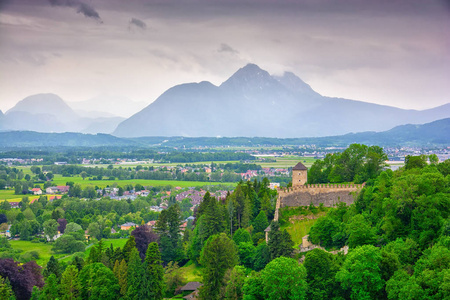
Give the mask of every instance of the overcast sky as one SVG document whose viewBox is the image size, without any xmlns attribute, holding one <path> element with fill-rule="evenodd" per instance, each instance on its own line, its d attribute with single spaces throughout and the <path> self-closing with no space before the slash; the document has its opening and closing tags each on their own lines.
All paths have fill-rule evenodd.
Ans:
<svg viewBox="0 0 450 300">
<path fill-rule="evenodd" d="M 346 98 L 406 108 L 421 109 L 433 107 L 450 102 L 450 6 L 448 0 L 340 0 L 234 0 L 15 0 L 0 0 L 0 109 L 6 110 L 25 97 L 36 93 L 53 92 L 67 101 L 81 101 L 103 94 L 122 95 L 136 101 L 152 102 L 167 89 L 177 84 L 207 80 L 218 85 L 250 61 L 273 74 L 292 71 L 322 95 Z"/>
</svg>

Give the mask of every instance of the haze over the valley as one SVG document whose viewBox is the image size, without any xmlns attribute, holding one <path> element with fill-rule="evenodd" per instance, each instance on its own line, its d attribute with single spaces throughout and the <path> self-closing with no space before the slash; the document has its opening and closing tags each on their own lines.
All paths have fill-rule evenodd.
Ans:
<svg viewBox="0 0 450 300">
<path fill-rule="evenodd" d="M 291 71 L 323 96 L 338 97 L 410 109 L 427 109 L 448 103 L 450 98 L 450 17 L 448 1 L 423 1 L 419 0 L 383 1 L 348 0 L 344 1 L 271 1 L 265 0 L 225 1 L 93 0 L 89 1 L 43 0 L 0 1 L 0 108 L 4 113 L 27 96 L 43 93 L 52 93 L 62 98 L 80 117 L 95 118 L 101 115 L 105 117 L 129 117 L 156 99 L 169 88 L 179 84 L 207 80 L 217 86 L 228 79 L 235 71 L 249 63 L 254 63 L 271 74 L 282 76 L 284 71 Z M 89 99 L 105 97 L 119 100 L 108 106 L 103 104 L 83 106 Z"/>
</svg>

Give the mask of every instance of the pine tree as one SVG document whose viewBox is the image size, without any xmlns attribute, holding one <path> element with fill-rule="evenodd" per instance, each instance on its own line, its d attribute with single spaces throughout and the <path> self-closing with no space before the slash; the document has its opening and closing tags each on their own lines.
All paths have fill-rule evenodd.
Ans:
<svg viewBox="0 0 450 300">
<path fill-rule="evenodd" d="M 134 236 L 130 236 L 130 237 L 127 241 L 122 250 L 124 258 L 126 262 L 129 262 L 130 257 L 131 253 L 132 250 L 135 249 L 137 250 L 135 239 L 135 237 Z"/>
<path fill-rule="evenodd" d="M 150 293 L 150 299 L 158 300 L 163 299 L 164 283 L 164 270 L 162 266 L 161 255 L 158 246 L 157 242 L 153 242 L 149 244 L 146 254 L 145 263 L 146 271 L 148 278 L 148 285 Z"/>
<path fill-rule="evenodd" d="M 13 292 L 8 278 L 3 278 L 1 275 L 0 277 L 0 299 L 15 299 L 15 297 Z"/>
<path fill-rule="evenodd" d="M 40 299 L 47 300 L 51 300 L 58 299 L 59 297 L 58 279 L 54 273 L 53 273 L 48 276 L 46 283 L 43 289 Z"/>
<path fill-rule="evenodd" d="M 128 268 L 126 263 L 125 260 L 121 260 L 120 264 L 118 260 L 116 260 L 113 271 L 115 275 L 118 280 L 120 288 L 120 292 L 121 296 L 125 296 L 127 293 L 127 272 Z"/>
<path fill-rule="evenodd" d="M 130 253 L 127 272 L 127 288 L 126 299 L 132 300 L 149 299 L 146 296 L 146 290 L 148 285 L 147 282 L 147 278 L 146 273 L 137 249 L 133 248 Z"/>
<path fill-rule="evenodd" d="M 52 255 L 49 260 L 43 272 L 43 276 L 47 279 L 51 274 L 54 274 L 58 282 L 60 281 L 61 277 L 61 268 L 58 261 L 55 259 L 53 255 Z"/>
<path fill-rule="evenodd" d="M 62 275 L 60 289 L 62 295 L 62 299 L 65 300 L 74 300 L 78 299 L 79 291 L 80 290 L 78 278 L 78 270 L 76 266 L 72 265 L 71 265 L 66 268 Z"/>
</svg>

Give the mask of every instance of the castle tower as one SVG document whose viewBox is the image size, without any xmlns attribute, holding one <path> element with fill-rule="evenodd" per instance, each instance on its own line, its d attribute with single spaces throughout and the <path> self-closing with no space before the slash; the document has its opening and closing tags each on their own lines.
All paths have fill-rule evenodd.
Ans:
<svg viewBox="0 0 450 300">
<path fill-rule="evenodd" d="M 293 167 L 292 172 L 292 186 L 297 186 L 306 184 L 307 180 L 307 171 L 308 169 L 300 162 L 295 166 Z"/>
</svg>

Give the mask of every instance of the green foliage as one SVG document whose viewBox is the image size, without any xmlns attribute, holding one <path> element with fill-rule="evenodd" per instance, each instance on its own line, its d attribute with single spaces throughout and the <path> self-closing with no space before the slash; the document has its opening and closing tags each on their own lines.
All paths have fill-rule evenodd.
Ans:
<svg viewBox="0 0 450 300">
<path fill-rule="evenodd" d="M 85 266 L 82 270 L 79 275 L 79 280 L 81 288 L 81 292 L 80 294 L 83 299 L 102 299 L 107 300 L 111 299 L 116 299 L 120 289 L 118 282 L 113 273 L 110 269 L 106 267 L 101 263 L 93 263 Z"/>
<path fill-rule="evenodd" d="M 247 268 L 253 268 L 254 259 L 255 255 L 256 248 L 253 244 L 252 242 L 240 242 L 238 245 L 238 251 L 239 255 L 240 263 Z"/>
<path fill-rule="evenodd" d="M 78 272 L 79 274 L 77 267 L 73 265 L 69 265 L 63 273 L 62 275 L 60 289 L 62 297 L 63 300 L 74 300 L 78 299 L 80 288 L 79 282 L 78 279 Z"/>
<path fill-rule="evenodd" d="M 15 296 L 8 278 L 3 278 L 5 277 L 0 276 L 0 299 L 4 299 L 7 300 L 7 299 L 11 300 L 15 299 Z"/>
<path fill-rule="evenodd" d="M 271 261 L 261 272 L 261 281 L 263 289 L 264 299 L 273 300 L 298 300 L 306 298 L 307 285 L 306 278 L 306 271 L 305 267 L 292 258 L 280 257 Z"/>
<path fill-rule="evenodd" d="M 256 247 L 256 248 L 254 252 L 253 267 L 254 270 L 259 271 L 263 269 L 270 261 L 270 252 L 269 248 L 265 242 L 260 244 Z"/>
<path fill-rule="evenodd" d="M 367 221 L 365 219 L 361 214 L 359 214 L 352 217 L 348 226 L 348 244 L 350 248 L 353 248 L 367 244 L 374 244 L 376 239 L 375 236 L 375 229 L 371 227 L 371 224 Z"/>
<path fill-rule="evenodd" d="M 382 277 L 380 266 L 382 257 L 379 249 L 371 245 L 365 245 L 356 248 L 349 252 L 343 265 L 336 275 L 336 280 L 341 283 L 343 288 L 350 290 L 351 299 L 374 299 L 379 298 L 385 283 Z"/>
<path fill-rule="evenodd" d="M 74 236 L 70 234 L 65 234 L 59 238 L 55 241 L 54 245 L 55 246 L 51 249 L 57 253 L 67 253 L 84 252 L 86 245 L 82 242 L 78 240 L 76 240 Z"/>
<path fill-rule="evenodd" d="M 133 248 L 130 253 L 128 264 L 127 277 L 127 291 L 126 298 L 131 300 L 133 299 L 137 300 L 142 299 L 146 299 L 147 295 L 145 289 L 148 285 L 147 281 L 147 277 L 145 273 L 145 269 L 140 257 L 137 249 Z"/>
<path fill-rule="evenodd" d="M 57 280 L 59 281 L 61 277 L 62 272 L 61 267 L 58 261 L 53 257 L 55 256 L 51 256 L 50 259 L 47 264 L 43 271 L 43 274 L 44 278 L 48 278 L 51 274 L 54 274 Z"/>
<path fill-rule="evenodd" d="M 269 226 L 269 223 L 266 215 L 264 211 L 260 211 L 256 218 L 253 220 L 252 224 L 254 229 L 253 234 L 258 233 L 263 233 L 265 229 Z"/>
<path fill-rule="evenodd" d="M 330 183 L 352 182 L 361 183 L 374 178 L 381 172 L 387 159 L 387 155 L 384 153 L 382 148 L 378 146 L 370 146 L 355 144 L 351 144 L 348 148 L 341 153 L 327 154 L 324 160 L 316 160 L 308 172 L 308 183 L 312 184 L 319 183 Z"/>
<path fill-rule="evenodd" d="M 242 242 L 252 242 L 252 240 L 250 234 L 246 229 L 240 228 L 234 233 L 233 237 L 233 241 L 238 245 Z"/>
<path fill-rule="evenodd" d="M 214 235 L 210 237 L 203 248 L 201 255 L 200 262 L 204 267 L 203 276 L 203 286 L 201 287 L 200 294 L 201 299 L 218 299 L 221 292 L 221 290 L 225 283 L 224 278 L 226 271 L 234 267 L 238 261 L 234 243 L 223 232 L 222 234 Z"/>
<path fill-rule="evenodd" d="M 164 270 L 162 264 L 161 255 L 158 246 L 157 242 L 153 242 L 149 244 L 146 254 L 145 261 L 146 274 L 148 285 L 149 295 L 150 295 L 149 299 L 159 300 L 163 298 L 163 294 L 165 289 L 164 282 Z"/>
<path fill-rule="evenodd" d="M 50 274 L 46 280 L 46 284 L 43 289 L 40 299 L 49 300 L 55 299 L 59 299 L 60 294 L 59 293 L 58 279 L 56 278 L 55 274 Z"/>
<path fill-rule="evenodd" d="M 45 221 L 43 225 L 44 229 L 44 233 L 46 236 L 48 240 L 52 241 L 53 237 L 58 233 L 57 229 L 59 225 L 54 219 L 50 219 L 50 220 Z"/>
<path fill-rule="evenodd" d="M 285 229 L 280 231 L 278 222 L 272 222 L 271 227 L 269 234 L 269 239 L 268 244 L 270 255 L 272 260 L 277 258 L 281 256 L 289 257 L 292 255 L 294 243 L 291 238 L 289 234 Z"/>
<path fill-rule="evenodd" d="M 241 266 L 235 266 L 231 271 L 229 277 L 230 279 L 227 281 L 225 291 L 225 298 L 231 300 L 237 300 L 242 299 L 243 295 L 243 289 L 244 283 L 246 276 L 245 268 Z"/>
<path fill-rule="evenodd" d="M 120 288 L 120 294 L 123 298 L 127 294 L 127 290 L 128 286 L 127 285 L 127 281 L 128 267 L 124 259 L 121 259 L 123 260 L 119 263 L 118 259 L 117 261 L 116 259 L 113 270 L 114 274 L 118 280 L 118 281 Z"/>
<path fill-rule="evenodd" d="M 335 280 L 335 276 L 340 266 L 336 260 L 335 256 L 323 250 L 317 248 L 306 253 L 304 262 L 303 264 L 306 269 L 307 273 L 306 279 L 308 284 L 307 294 L 309 299 L 331 299 L 334 297 L 339 295 L 339 286 Z"/>
</svg>

